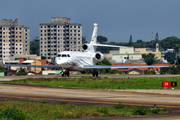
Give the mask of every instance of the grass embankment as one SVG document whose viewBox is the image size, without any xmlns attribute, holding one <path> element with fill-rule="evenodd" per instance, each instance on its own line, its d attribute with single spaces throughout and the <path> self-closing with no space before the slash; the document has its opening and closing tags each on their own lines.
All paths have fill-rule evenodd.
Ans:
<svg viewBox="0 0 180 120">
<path fill-rule="evenodd" d="M 63 119 L 70 118 L 88 118 L 101 117 L 120 116 L 124 116 L 137 115 L 137 110 L 139 113 L 139 115 L 144 115 L 160 113 L 166 113 L 169 111 L 165 108 L 161 108 L 155 107 L 157 108 L 149 107 L 147 108 L 143 106 L 137 108 L 133 107 L 129 108 L 125 108 L 125 106 L 120 103 L 115 105 L 113 106 L 115 107 L 102 107 L 82 106 L 75 105 L 57 104 L 47 104 L 43 102 L 41 103 L 21 102 L 20 102 L 0 101 L 0 119 L 7 118 L 5 119 L 11 120 L 16 119 L 20 120 L 29 119 L 39 119 L 43 120 L 48 119 L 46 120 L 53 119 L 60 119 L 65 118 Z"/>
<path fill-rule="evenodd" d="M 177 81 L 177 83 L 180 83 L 180 77 L 155 77 L 149 78 L 145 77 L 147 78 L 40 78 L 32 79 L 30 78 L 22 80 L 17 80 L 6 82 L 0 82 L 3 83 L 11 83 L 30 84 L 35 85 L 50 86 L 57 87 L 74 88 L 79 88 L 98 89 L 138 89 L 164 89 L 162 86 L 162 81 Z M 180 86 L 179 86 L 175 88 L 180 90 Z M 171 89 L 170 87 L 169 89 Z"/>
</svg>

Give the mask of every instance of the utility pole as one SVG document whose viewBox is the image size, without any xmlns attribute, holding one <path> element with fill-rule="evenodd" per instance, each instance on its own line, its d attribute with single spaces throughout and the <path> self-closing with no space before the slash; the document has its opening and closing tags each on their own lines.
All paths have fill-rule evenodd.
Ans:
<svg viewBox="0 0 180 120">
<path fill-rule="evenodd" d="M 132 37 L 132 35 L 130 35 L 129 43 L 128 46 L 133 46 Z"/>
<path fill-rule="evenodd" d="M 155 38 L 156 43 L 158 43 L 159 39 L 158 33 L 157 31 Z"/>
</svg>

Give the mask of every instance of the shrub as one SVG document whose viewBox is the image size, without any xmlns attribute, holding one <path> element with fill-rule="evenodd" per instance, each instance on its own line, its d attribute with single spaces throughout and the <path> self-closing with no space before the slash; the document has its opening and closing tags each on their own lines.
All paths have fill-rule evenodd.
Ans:
<svg viewBox="0 0 180 120">
<path fill-rule="evenodd" d="M 117 109 L 122 109 L 126 106 L 124 105 L 123 105 L 120 101 L 119 104 L 114 104 L 114 108 Z"/>
<path fill-rule="evenodd" d="M 107 114 L 109 113 L 108 109 L 104 107 L 105 108 L 100 108 L 98 111 L 102 113 Z"/>
<path fill-rule="evenodd" d="M 6 108 L 1 107 L 0 110 L 0 119 L 4 119 L 2 118 L 7 119 L 21 120 L 25 120 L 26 119 L 26 115 L 21 111 L 23 110 L 21 110 L 16 107 L 4 107 Z"/>
<path fill-rule="evenodd" d="M 136 116 L 137 112 L 139 112 L 139 115 L 144 115 L 152 113 L 151 112 L 150 108 L 146 108 L 143 106 L 141 106 L 139 107 L 135 109 L 134 108 L 134 113 Z"/>
<path fill-rule="evenodd" d="M 154 71 L 145 71 L 144 74 L 156 74 L 156 72 Z"/>
</svg>

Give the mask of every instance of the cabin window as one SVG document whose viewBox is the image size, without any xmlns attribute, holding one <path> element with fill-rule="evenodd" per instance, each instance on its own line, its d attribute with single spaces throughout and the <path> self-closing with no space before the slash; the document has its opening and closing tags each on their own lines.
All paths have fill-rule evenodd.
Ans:
<svg viewBox="0 0 180 120">
<path fill-rule="evenodd" d="M 69 53 L 67 56 L 70 57 Z"/>
<path fill-rule="evenodd" d="M 57 57 L 61 57 L 61 54 L 58 54 Z"/>
</svg>

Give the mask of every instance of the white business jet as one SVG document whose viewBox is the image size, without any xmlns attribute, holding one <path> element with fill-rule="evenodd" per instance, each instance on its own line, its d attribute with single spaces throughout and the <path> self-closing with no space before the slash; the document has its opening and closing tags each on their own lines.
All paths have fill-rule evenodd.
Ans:
<svg viewBox="0 0 180 120">
<path fill-rule="evenodd" d="M 116 47 L 120 48 L 121 47 L 126 47 L 124 46 L 118 46 L 101 44 L 97 44 L 97 25 L 95 22 L 91 41 L 90 44 L 83 44 L 82 46 L 83 52 L 73 51 L 63 51 L 57 54 L 56 58 L 55 59 L 55 65 L 32 65 L 12 64 L 5 64 L 3 59 L 3 64 L 6 66 L 13 66 L 28 67 L 32 67 L 51 68 L 62 68 L 63 74 L 62 72 L 62 76 L 69 76 L 69 71 L 82 71 L 93 70 L 93 77 L 98 77 L 98 73 L 97 69 L 116 68 L 134 68 L 153 67 L 168 67 L 170 66 L 157 65 L 151 66 L 153 65 L 139 66 L 107 66 L 95 65 L 97 61 L 101 61 L 104 59 L 104 55 L 102 53 L 98 52 L 95 51 L 95 50 L 97 46 L 112 47 Z"/>
</svg>

